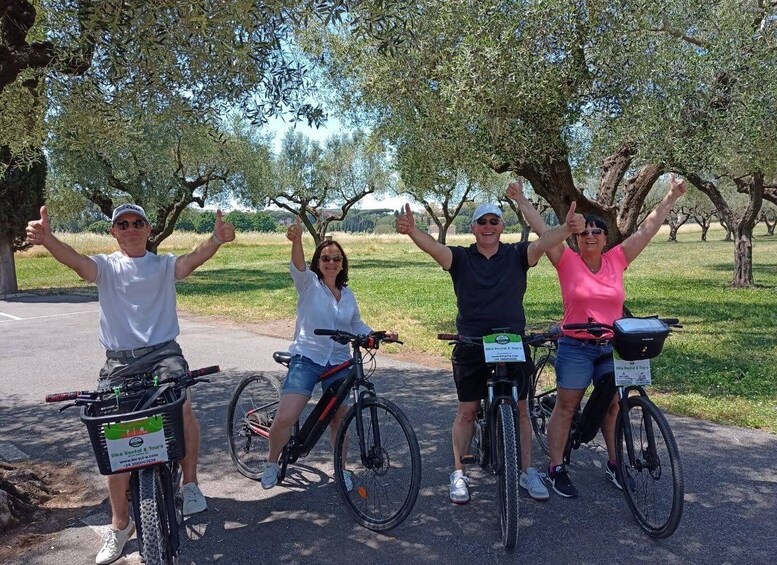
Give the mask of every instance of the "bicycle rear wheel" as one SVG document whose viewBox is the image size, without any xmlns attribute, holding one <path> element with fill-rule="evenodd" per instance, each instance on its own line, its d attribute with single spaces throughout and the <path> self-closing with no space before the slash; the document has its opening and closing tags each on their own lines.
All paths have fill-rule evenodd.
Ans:
<svg viewBox="0 0 777 565">
<path fill-rule="evenodd" d="M 537 362 L 532 378 L 530 391 L 528 398 L 529 414 L 534 434 L 544 454 L 549 455 L 549 449 L 547 437 L 547 427 L 556 399 L 555 360 L 555 355 L 551 353 Z"/>
<path fill-rule="evenodd" d="M 518 519 L 519 515 L 518 500 L 519 470 L 518 457 L 519 449 L 513 408 L 508 404 L 500 404 L 497 413 L 496 433 L 497 445 L 496 454 L 498 463 L 497 474 L 498 494 L 497 498 L 499 510 L 502 541 L 505 548 L 510 549 L 514 547 L 517 541 Z"/>
<path fill-rule="evenodd" d="M 641 528 L 652 537 L 665 538 L 673 534 L 679 524 L 683 509 L 684 485 L 679 451 L 669 425 L 661 411 L 647 398 L 642 396 L 633 396 L 628 399 L 628 418 L 619 417 L 616 424 L 616 461 L 618 469 L 618 478 L 628 505 Z M 625 443 L 624 419 L 630 427 L 635 457 L 634 465 L 630 465 Z"/>
<path fill-rule="evenodd" d="M 177 527 L 177 524 L 170 524 L 164 498 L 164 493 L 159 466 L 143 468 L 139 472 L 139 503 L 141 524 L 140 525 L 140 546 L 141 554 L 146 565 L 169 565 L 178 563 L 177 553 L 172 547 L 170 536 L 171 527 Z"/>
<path fill-rule="evenodd" d="M 419 492 L 421 475 L 421 463 L 420 450 L 414 430 L 404 413 L 393 403 L 380 397 L 365 397 L 358 408 L 362 417 L 357 419 L 357 405 L 353 405 L 348 411 L 337 433 L 334 459 L 335 479 L 341 496 L 359 524 L 374 531 L 385 531 L 399 525 L 412 511 Z M 348 492 L 343 476 L 344 471 L 351 473 L 352 489 Z M 363 426 L 360 435 L 359 420 Z"/>
<path fill-rule="evenodd" d="M 280 381 L 272 375 L 256 374 L 243 379 L 230 399 L 227 415 L 227 431 L 228 447 L 231 458 L 240 473 L 251 479 L 260 479 L 267 461 L 269 449 L 269 430 L 275 416 L 280 396 Z"/>
</svg>

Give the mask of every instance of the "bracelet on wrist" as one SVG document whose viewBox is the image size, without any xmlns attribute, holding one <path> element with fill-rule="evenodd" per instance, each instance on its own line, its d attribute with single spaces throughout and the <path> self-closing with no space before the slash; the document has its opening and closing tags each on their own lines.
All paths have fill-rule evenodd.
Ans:
<svg viewBox="0 0 777 565">
<path fill-rule="evenodd" d="M 215 233 L 211 235 L 211 237 L 218 245 L 222 245 L 224 244 L 224 240 L 223 242 Z"/>
</svg>

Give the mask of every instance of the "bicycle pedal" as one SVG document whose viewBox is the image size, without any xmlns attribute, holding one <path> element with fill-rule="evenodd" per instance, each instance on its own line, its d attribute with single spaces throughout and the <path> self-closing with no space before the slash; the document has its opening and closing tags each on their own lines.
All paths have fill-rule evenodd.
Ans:
<svg viewBox="0 0 777 565">
<path fill-rule="evenodd" d="M 476 455 L 464 455 L 460 457 L 460 462 L 463 464 L 476 464 L 480 462 L 480 457 Z"/>
</svg>

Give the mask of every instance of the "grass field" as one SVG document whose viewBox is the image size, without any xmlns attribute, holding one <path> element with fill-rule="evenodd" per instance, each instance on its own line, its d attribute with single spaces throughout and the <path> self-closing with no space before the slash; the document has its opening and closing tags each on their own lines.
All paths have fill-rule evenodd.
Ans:
<svg viewBox="0 0 777 565">
<path fill-rule="evenodd" d="M 627 304 L 636 315 L 678 316 L 685 327 L 669 337 L 662 356 L 654 361 L 654 398 L 670 412 L 777 432 L 777 238 L 764 236 L 758 231 L 753 249 L 754 275 L 759 288 L 751 290 L 729 289 L 733 263 L 733 243 L 723 241 L 720 231 L 710 231 L 708 243 L 699 242 L 698 233 L 691 229 L 680 232 L 678 243 L 667 243 L 660 233 L 626 273 Z M 350 256 L 350 285 L 358 297 L 364 319 L 374 328 L 397 330 L 405 343 L 400 350 L 442 359 L 450 353 L 447 345 L 434 339 L 438 332 L 454 331 L 456 310 L 450 277 L 403 235 L 355 236 L 335 234 Z M 225 247 L 208 263 L 179 285 L 179 308 L 195 315 L 221 317 L 240 323 L 294 318 L 296 297 L 288 272 L 289 242 L 280 234 L 240 234 L 238 241 Z M 20 290 L 89 287 L 40 249 L 16 255 Z M 529 288 L 525 301 L 527 319 L 541 327 L 561 316 L 560 294 L 556 274 L 546 257 L 529 273 Z M 108 236 L 74 235 L 62 237 L 82 253 L 114 251 L 114 243 Z M 182 253 L 192 248 L 204 237 L 181 233 L 166 240 L 160 251 Z M 464 235 L 453 237 L 449 243 L 468 245 L 473 238 Z M 312 252 L 312 240 L 305 240 L 308 257 Z M 515 241 L 516 235 L 505 235 L 504 241 Z"/>
</svg>

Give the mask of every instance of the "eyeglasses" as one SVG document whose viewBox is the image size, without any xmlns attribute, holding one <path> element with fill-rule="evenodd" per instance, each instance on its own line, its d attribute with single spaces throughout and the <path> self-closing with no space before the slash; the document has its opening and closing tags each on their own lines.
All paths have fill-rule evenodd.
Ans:
<svg viewBox="0 0 777 565">
<path fill-rule="evenodd" d="M 493 226 L 494 226 L 498 225 L 501 221 L 500 219 L 496 218 L 492 218 L 488 219 L 484 218 L 481 217 L 476 220 L 477 225 L 486 225 L 487 223 Z"/>
<path fill-rule="evenodd" d="M 337 256 L 333 256 L 321 255 L 320 260 L 325 263 L 333 262 L 336 263 L 340 263 L 343 261 L 343 257 L 338 255 Z"/>
<path fill-rule="evenodd" d="M 130 222 L 125 220 L 120 220 L 113 223 L 113 225 L 123 231 L 128 229 L 130 225 Z M 138 219 L 131 222 L 132 226 L 136 229 L 140 229 L 144 228 L 147 224 L 146 220 L 142 219 Z"/>
<path fill-rule="evenodd" d="M 586 237 L 589 235 L 600 235 L 604 233 L 604 230 L 600 228 L 594 228 L 589 230 L 585 230 L 576 235 Z"/>
</svg>

